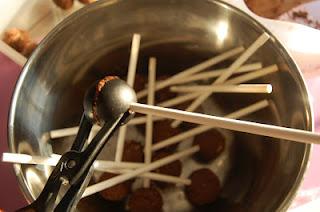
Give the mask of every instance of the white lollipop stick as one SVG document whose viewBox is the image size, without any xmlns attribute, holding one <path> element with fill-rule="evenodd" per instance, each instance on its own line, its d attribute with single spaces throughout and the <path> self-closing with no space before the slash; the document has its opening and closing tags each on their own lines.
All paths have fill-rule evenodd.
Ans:
<svg viewBox="0 0 320 212">
<path fill-rule="evenodd" d="M 212 84 L 220 84 L 226 81 L 234 72 L 235 71 L 253 54 L 254 54 L 256 50 L 260 48 L 269 38 L 269 36 L 267 33 L 263 33 L 260 37 L 247 48 L 232 64 L 228 69 L 227 71 L 226 71 L 215 80 Z M 193 101 L 185 110 L 191 112 L 195 110 L 211 95 L 211 92 L 206 92 Z M 177 127 L 182 122 L 180 121 L 176 120 L 172 122 L 171 126 L 173 127 Z"/>
<path fill-rule="evenodd" d="M 178 105 L 182 103 L 196 98 L 200 96 L 202 94 L 198 93 L 188 93 L 190 94 L 186 94 L 170 99 L 165 101 L 158 104 L 158 106 L 165 107 L 172 107 L 176 105 Z"/>
<path fill-rule="evenodd" d="M 230 85 L 233 84 L 237 84 L 252 80 L 260 77 L 265 76 L 272 73 L 279 71 L 278 66 L 276 65 L 270 65 L 270 66 L 263 68 L 263 69 L 252 72 L 245 74 L 242 75 L 231 79 L 224 82 L 224 84 Z"/>
<path fill-rule="evenodd" d="M 156 151 L 163 148 L 187 139 L 207 131 L 215 127 L 207 126 L 200 126 L 174 136 L 164 140 L 157 143 L 152 146 L 152 151 Z M 229 114 L 224 117 L 235 119 L 238 119 L 244 116 L 248 115 L 264 108 L 268 106 L 269 104 L 267 100 L 263 100 L 243 108 Z"/>
<path fill-rule="evenodd" d="M 160 174 L 151 172 L 147 172 L 137 176 L 139 177 L 151 180 L 159 181 L 164 182 L 176 184 L 190 185 L 191 184 L 191 180 L 189 179 L 178 177 L 167 175 Z M 111 171 L 112 173 L 121 174 L 127 173 L 132 171 L 133 170 L 129 170 L 119 169 L 121 170 L 117 170 Z"/>
<path fill-rule="evenodd" d="M 262 69 L 239 76 L 226 81 L 223 85 L 233 85 L 238 84 L 255 79 L 278 71 L 278 69 L 277 65 L 272 65 Z M 168 100 L 158 104 L 158 106 L 165 107 L 171 107 L 196 98 L 200 96 L 202 94 L 200 93 L 194 92 L 196 93 L 191 93 L 179 96 Z"/>
<path fill-rule="evenodd" d="M 0 51 L 13 61 L 19 65 L 23 67 L 27 61 L 27 59 L 21 54 L 11 47 L 1 40 L 0 41 Z"/>
<path fill-rule="evenodd" d="M 215 127 L 254 134 L 292 141 L 303 143 L 316 144 L 320 144 L 320 134 L 302 130 L 296 129 L 277 126 L 257 123 L 253 122 L 237 120 L 226 118 L 191 112 L 159 107 L 157 106 L 152 106 L 136 103 L 132 103 L 130 108 L 134 111 L 140 113 L 156 115 L 183 121 Z"/>
<path fill-rule="evenodd" d="M 50 138 L 53 139 L 64 137 L 75 135 L 76 135 L 79 129 L 78 125 L 77 127 L 63 128 L 61 129 L 51 130 L 49 133 Z"/>
<path fill-rule="evenodd" d="M 42 165 L 55 166 L 58 162 L 61 157 L 61 155 L 52 154 L 50 157 L 40 156 L 34 156 L 26 154 L 12 153 L 3 153 L 2 157 L 2 161 L 5 162 L 16 163 L 21 164 L 25 164 Z M 117 163 L 113 161 L 110 161 L 96 160 L 93 165 L 95 169 L 96 170 L 101 171 L 105 171 L 108 169 L 118 169 L 122 168 L 129 169 L 135 169 L 143 166 L 144 164 L 143 163 L 123 162 Z"/>
<path fill-rule="evenodd" d="M 147 113 L 146 132 L 145 138 L 144 155 L 144 162 L 147 164 L 151 163 L 152 156 L 152 152 L 151 148 L 152 146 L 153 128 L 153 124 L 152 115 L 148 114 Z M 148 105 L 154 105 L 155 88 L 156 74 L 156 59 L 154 58 L 150 58 L 149 62 L 148 83 L 148 94 L 147 101 Z M 150 181 L 149 179 L 145 179 L 142 185 L 146 188 L 150 187 Z"/>
<path fill-rule="evenodd" d="M 256 71 L 245 74 L 242 75 L 231 79 L 226 81 L 224 84 L 229 85 L 233 85 L 241 83 L 265 76 L 272 73 L 279 71 L 278 66 L 276 65 L 273 65 L 266 67 Z M 158 106 L 165 107 L 172 107 L 178 105 L 182 103 L 196 98 L 200 96 L 200 93 L 191 93 L 183 95 L 182 95 L 165 101 L 158 104 Z M 128 123 L 129 125 L 134 124 L 141 124 L 146 122 L 146 118 L 144 117 L 139 117 L 132 120 Z M 154 117 L 153 115 L 153 121 L 157 121 L 159 120 L 166 119 L 163 117 Z M 270 92 L 272 91 L 272 87 L 268 86 L 267 91 Z"/>
<path fill-rule="evenodd" d="M 156 89 L 156 91 L 166 87 L 173 84 L 173 83 L 179 79 L 184 78 L 193 74 L 197 73 L 206 69 L 216 64 L 234 56 L 244 51 L 244 47 L 238 47 L 233 49 L 216 56 L 205 61 L 192 67 L 182 71 L 165 80 L 156 83 L 155 91 Z M 137 98 L 141 98 L 146 96 L 147 94 L 147 88 L 143 90 L 138 92 L 137 94 Z"/>
<path fill-rule="evenodd" d="M 130 172 L 117 176 L 105 181 L 87 187 L 82 197 L 85 197 L 111 187 L 120 183 L 126 181 L 146 172 L 148 172 L 153 170 L 170 163 L 179 159 L 193 154 L 200 150 L 198 146 L 195 146 L 185 150 L 166 157 L 159 160 L 153 162 L 140 168 L 134 170 Z"/>
<path fill-rule="evenodd" d="M 127 78 L 127 82 L 129 86 L 133 87 L 135 78 L 137 63 L 138 59 L 139 51 L 141 36 L 138 34 L 134 34 L 132 39 L 132 43 L 130 57 L 128 71 Z M 121 127 L 120 128 L 117 141 L 117 145 L 116 149 L 115 160 L 116 162 L 120 162 L 122 158 L 125 140 L 127 125 L 125 125 Z"/>
<path fill-rule="evenodd" d="M 96 160 L 93 165 L 95 170 L 100 171 L 105 171 L 111 169 L 134 169 L 139 168 L 144 166 L 144 164 L 143 163 L 127 162 L 116 162 L 112 161 Z"/>
<path fill-rule="evenodd" d="M 228 85 L 232 85 L 241 83 L 265 76 L 272 73 L 279 71 L 278 66 L 276 65 L 271 65 L 262 69 L 239 76 L 226 81 L 224 84 Z M 183 102 L 197 98 L 199 95 L 199 93 L 192 93 L 188 94 L 176 97 L 158 104 L 158 106 L 165 107 L 170 107 L 183 103 Z M 78 127 L 71 127 L 73 128 L 69 128 L 54 130 L 50 131 L 51 138 L 57 138 L 67 136 L 76 135 L 78 131 Z M 131 120 L 128 124 L 129 125 L 143 124 L 146 123 L 146 116 L 142 117 L 138 117 Z M 153 121 L 156 121 L 166 119 L 163 117 L 159 117 L 153 116 Z M 94 126 L 93 129 L 98 131 L 101 128 L 98 126 Z"/>
<path fill-rule="evenodd" d="M 2 160 L 3 162 L 7 162 L 21 164 L 25 164 L 42 165 L 55 166 L 59 160 L 61 156 L 59 155 L 53 155 L 49 157 L 39 156 L 32 156 L 27 154 L 9 153 L 3 153 L 2 156 Z"/>
<path fill-rule="evenodd" d="M 4 162 L 8 162 L 21 164 L 25 164 L 44 165 L 55 166 L 58 162 L 61 156 L 59 155 L 53 155 L 50 157 L 37 156 L 33 156 L 25 154 L 7 153 L 3 153 L 2 160 Z M 107 172 L 118 173 L 122 174 L 123 173 L 127 173 L 133 171 L 130 169 L 134 169 L 145 166 L 141 163 L 135 163 L 125 162 L 117 163 L 110 161 L 104 161 L 96 160 L 93 165 L 96 171 Z M 190 185 L 191 181 L 188 179 L 172 176 L 148 172 L 138 176 L 147 179 L 171 183 L 175 183 L 186 185 Z"/>
<path fill-rule="evenodd" d="M 145 124 L 147 120 L 147 117 L 145 116 L 140 116 L 142 117 L 138 117 L 133 119 L 128 122 L 128 125 L 136 125 Z M 157 117 L 153 116 L 152 117 L 153 122 L 162 120 L 165 118 L 161 117 Z"/>
<path fill-rule="evenodd" d="M 79 127 L 77 126 L 78 127 L 63 128 L 61 129 L 51 130 L 49 133 L 50 138 L 53 139 L 70 136 L 76 135 L 78 133 Z M 129 121 L 127 125 L 136 125 L 145 124 L 147 119 L 146 116 L 142 116 L 142 117 L 133 118 L 133 119 Z M 101 127 L 97 125 L 93 125 L 93 127 L 92 129 L 95 134 L 101 129 Z M 153 121 L 159 121 L 165 119 L 162 117 L 153 117 Z"/>
<path fill-rule="evenodd" d="M 223 93 L 271 93 L 272 91 L 272 85 L 268 84 L 241 84 L 239 85 L 219 85 L 199 86 L 174 86 L 170 87 L 170 91 L 175 92 L 181 93 L 196 92 L 202 92 Z"/>
<path fill-rule="evenodd" d="M 222 68 L 224 69 L 211 70 L 201 73 L 194 75 L 192 75 L 192 77 L 181 78 L 173 84 L 181 84 L 189 82 L 192 82 L 200 80 L 207 80 L 216 77 L 218 77 L 228 69 L 229 68 Z M 242 73 L 254 71 L 262 68 L 262 63 L 251 63 L 253 64 L 249 64 L 241 66 L 241 67 L 234 72 L 235 73 L 240 74 L 238 73 Z"/>
</svg>

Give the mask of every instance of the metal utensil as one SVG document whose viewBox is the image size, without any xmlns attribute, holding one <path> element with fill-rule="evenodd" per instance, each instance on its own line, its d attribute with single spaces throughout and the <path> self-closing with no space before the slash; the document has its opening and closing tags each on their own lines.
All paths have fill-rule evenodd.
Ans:
<svg viewBox="0 0 320 212">
<path fill-rule="evenodd" d="M 89 182 L 92 173 L 90 171 L 92 165 L 95 160 L 116 129 L 122 124 L 128 121 L 128 117 L 132 117 L 133 112 L 128 111 L 131 103 L 136 102 L 135 92 L 123 81 L 115 77 L 109 76 L 90 87 L 84 99 L 84 112 L 80 124 L 79 130 L 70 151 L 64 153 L 53 170 L 44 188 L 37 199 L 31 204 L 18 211 L 70 211 L 75 208 L 83 193 L 86 186 Z M 97 122 L 103 122 L 102 127 L 97 134 L 86 148 L 83 148 L 88 137 L 93 124 Z M 61 186 L 67 186 L 66 191 L 60 201 L 57 201 L 57 197 L 61 190 Z"/>
</svg>

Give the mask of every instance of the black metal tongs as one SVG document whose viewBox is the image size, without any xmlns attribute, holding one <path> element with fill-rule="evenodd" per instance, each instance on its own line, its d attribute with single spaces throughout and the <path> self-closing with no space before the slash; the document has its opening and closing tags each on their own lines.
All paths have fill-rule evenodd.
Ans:
<svg viewBox="0 0 320 212">
<path fill-rule="evenodd" d="M 79 130 L 70 151 L 64 153 L 53 170 L 44 188 L 37 199 L 34 202 L 18 211 L 56 211 L 60 212 L 71 211 L 75 208 L 88 184 L 92 174 L 92 170 L 91 166 L 104 146 L 118 127 L 127 122 L 134 114 L 129 110 L 131 102 L 136 102 L 136 95 L 133 89 L 124 82 L 116 77 L 108 76 L 93 85 L 87 92 L 84 99 L 84 111 L 80 123 Z M 103 126 L 87 147 L 84 146 L 94 123 L 97 123 Z M 61 193 L 66 190 L 64 194 Z M 60 201 L 57 199 L 61 197 Z M 67 187 L 64 189 L 61 187 Z"/>
</svg>

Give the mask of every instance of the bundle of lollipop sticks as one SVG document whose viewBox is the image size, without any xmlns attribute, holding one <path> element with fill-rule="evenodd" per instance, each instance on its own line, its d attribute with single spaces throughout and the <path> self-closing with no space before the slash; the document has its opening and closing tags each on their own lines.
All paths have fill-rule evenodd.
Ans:
<svg viewBox="0 0 320 212">
<path fill-rule="evenodd" d="M 150 58 L 148 80 L 147 87 L 137 93 L 138 100 L 147 96 L 147 104 L 133 103 L 130 109 L 137 113 L 142 113 L 147 115 L 132 119 L 128 124 L 120 128 L 117 141 L 117 147 L 114 161 L 95 160 L 94 169 L 103 172 L 112 172 L 120 175 L 90 186 L 84 192 L 83 197 L 87 196 L 111 187 L 125 181 L 136 177 L 143 178 L 143 187 L 150 187 L 150 180 L 186 185 L 191 183 L 189 179 L 154 173 L 152 171 L 160 167 L 182 158 L 190 156 L 199 151 L 199 146 L 194 146 L 152 162 L 151 158 L 153 152 L 193 137 L 216 127 L 299 142 L 320 144 L 320 135 L 312 132 L 276 126 L 238 120 L 240 118 L 265 108 L 269 105 L 268 100 L 262 100 L 221 117 L 197 113 L 193 112 L 213 93 L 272 93 L 272 86 L 268 84 L 244 84 L 245 82 L 274 73 L 279 71 L 277 65 L 262 67 L 261 63 L 244 64 L 257 50 L 267 42 L 269 38 L 268 34 L 264 33 L 246 49 L 242 46 L 232 49 L 185 70 L 181 71 L 167 79 L 160 81 L 156 81 L 156 70 L 157 62 L 156 58 Z M 145 159 L 144 163 L 123 162 L 122 158 L 127 127 L 129 125 L 141 125 L 146 124 L 144 152 Z M 165 119 L 176 119 L 171 123 L 171 127 L 178 127 L 182 121 L 200 124 L 198 126 L 154 144 L 152 143 L 153 123 Z M 61 156 L 53 154 L 49 157 L 35 156 L 23 154 L 3 153 L 3 161 L 22 164 L 35 164 L 55 166 Z M 134 85 L 141 38 L 140 34 L 133 34 L 127 78 L 127 82 L 130 86 Z M 169 86 L 171 92 L 177 92 L 180 96 L 158 103 L 155 107 L 155 92 Z M 48 133 L 52 139 L 68 136 L 77 135 L 78 127 L 53 130 Z M 237 59 L 228 68 L 218 69 L 212 69 L 213 66 L 238 55 Z M 192 101 L 185 111 L 169 108 L 188 101 Z M 183 85 L 183 84 L 196 82 L 201 80 L 212 81 L 209 85 Z M 89 137 L 89 141 L 101 127 L 94 125 Z"/>
</svg>

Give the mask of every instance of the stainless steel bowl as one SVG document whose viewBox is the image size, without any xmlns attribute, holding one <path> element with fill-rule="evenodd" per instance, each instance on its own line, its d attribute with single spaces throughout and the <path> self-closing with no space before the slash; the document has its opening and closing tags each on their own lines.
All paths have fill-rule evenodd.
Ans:
<svg viewBox="0 0 320 212">
<path fill-rule="evenodd" d="M 9 126 L 9 143 L 11 152 L 26 153 L 36 155 L 47 155 L 52 152 L 61 153 L 68 149 L 72 138 L 50 141 L 47 132 L 52 129 L 75 126 L 79 121 L 82 110 L 82 97 L 89 84 L 95 80 L 109 74 L 125 75 L 127 68 L 132 33 L 141 33 L 142 42 L 138 73 L 144 74 L 148 56 L 156 56 L 159 61 L 159 75 L 176 73 L 209 57 L 239 45 L 249 46 L 262 32 L 270 32 L 254 20 L 242 12 L 223 2 L 202 0 L 193 1 L 187 0 L 111 0 L 97 2 L 77 12 L 57 26 L 41 43 L 24 68 L 16 87 L 11 107 Z M 225 180 L 222 195 L 247 207 L 248 211 L 270 211 L 285 210 L 289 205 L 301 181 L 309 159 L 310 145 L 287 142 L 276 142 L 271 139 L 242 133 L 235 133 L 231 157 L 232 167 Z M 226 113 L 255 100 L 267 97 L 272 103 L 270 108 L 246 117 L 245 119 L 291 127 L 312 130 L 313 122 L 306 87 L 299 70 L 282 45 L 271 35 L 272 39 L 253 56 L 249 61 L 262 61 L 264 65 L 277 63 L 282 71 L 260 79 L 253 82 L 271 82 L 273 86 L 272 96 L 244 95 L 216 95 L 212 97 Z M 51 169 L 43 166 L 15 165 L 15 169 L 21 188 L 29 201 L 33 200 L 39 193 L 47 179 Z M 99 208 L 99 199 L 95 198 L 93 208 Z M 83 204 L 79 208 L 85 210 Z M 225 27 L 221 33 L 221 26 Z"/>
</svg>

